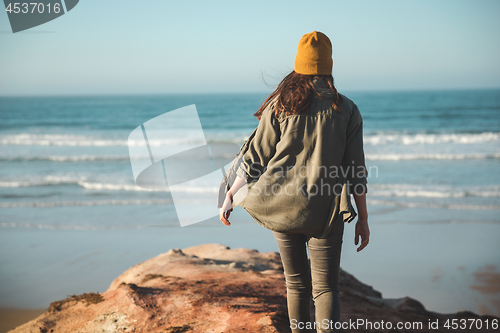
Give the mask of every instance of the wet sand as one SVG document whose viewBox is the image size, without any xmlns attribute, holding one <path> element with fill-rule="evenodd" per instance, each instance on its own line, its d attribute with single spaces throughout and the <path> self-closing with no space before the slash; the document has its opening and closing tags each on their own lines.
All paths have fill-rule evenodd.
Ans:
<svg viewBox="0 0 500 333">
<path fill-rule="evenodd" d="M 24 309 L 8 308 L 0 307 L 0 333 L 4 333 L 16 327 L 37 317 L 47 309 Z"/>
</svg>

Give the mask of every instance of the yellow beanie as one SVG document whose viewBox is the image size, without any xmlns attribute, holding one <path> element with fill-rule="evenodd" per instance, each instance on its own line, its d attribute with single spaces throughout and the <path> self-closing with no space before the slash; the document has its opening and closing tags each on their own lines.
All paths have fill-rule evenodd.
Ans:
<svg viewBox="0 0 500 333">
<path fill-rule="evenodd" d="M 300 74 L 313 75 L 328 75 L 332 73 L 333 64 L 332 55 L 332 46 L 328 37 L 320 32 L 314 31 L 304 35 L 299 42 L 295 62 L 294 71 Z"/>
</svg>

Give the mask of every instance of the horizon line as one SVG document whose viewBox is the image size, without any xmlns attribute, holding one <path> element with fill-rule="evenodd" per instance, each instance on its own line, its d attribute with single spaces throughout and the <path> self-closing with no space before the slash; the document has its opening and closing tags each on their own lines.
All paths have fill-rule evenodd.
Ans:
<svg viewBox="0 0 500 333">
<path fill-rule="evenodd" d="M 269 90 L 269 92 L 257 91 L 229 91 L 207 92 L 170 92 L 132 93 L 80 93 L 54 94 L 50 93 L 46 94 L 0 94 L 0 98 L 32 98 L 55 97 L 110 97 L 114 96 L 118 97 L 149 96 L 162 96 L 195 95 L 226 95 L 249 94 L 258 94 L 269 95 L 273 90 Z M 480 88 L 474 87 L 476 88 L 429 88 L 399 89 L 347 89 L 338 92 L 343 94 L 346 93 L 394 93 L 417 92 L 442 92 L 465 91 L 500 90 L 500 87 L 486 87 Z"/>
</svg>

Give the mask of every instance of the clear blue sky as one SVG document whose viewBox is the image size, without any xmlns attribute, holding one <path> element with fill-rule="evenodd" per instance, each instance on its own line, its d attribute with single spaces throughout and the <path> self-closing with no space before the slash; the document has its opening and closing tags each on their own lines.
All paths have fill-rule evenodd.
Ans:
<svg viewBox="0 0 500 333">
<path fill-rule="evenodd" d="M 73 10 L 59 18 L 37 27 L 15 34 L 11 32 L 6 12 L 0 12 L 0 95 L 117 94 L 212 92 L 262 92 L 271 90 L 262 80 L 262 74 L 268 83 L 275 84 L 292 69 L 297 45 L 301 35 L 314 30 L 321 31 L 331 38 L 334 48 L 334 77 L 340 91 L 435 89 L 500 88 L 500 1 L 494 0 L 340 1 L 179 1 L 82 0 Z"/>
</svg>

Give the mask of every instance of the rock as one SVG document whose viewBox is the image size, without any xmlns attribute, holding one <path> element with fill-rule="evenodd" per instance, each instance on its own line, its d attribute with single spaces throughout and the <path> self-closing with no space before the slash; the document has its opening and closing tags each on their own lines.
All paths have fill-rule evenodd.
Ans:
<svg viewBox="0 0 500 333">
<path fill-rule="evenodd" d="M 15 333 L 26 332 L 132 332 L 136 333 L 145 332 L 290 332 L 286 306 L 286 290 L 279 253 L 262 253 L 248 249 L 233 249 L 217 244 L 207 244 L 181 250 L 174 249 L 130 268 L 113 281 L 107 291 L 101 294 L 83 294 L 52 303 L 48 310 L 37 318 L 11 331 Z M 429 320 L 441 321 L 440 328 L 431 332 L 450 332 L 442 327 L 445 319 L 458 318 L 494 319 L 486 316 L 480 317 L 472 313 L 461 313 L 446 315 L 426 311 L 421 303 L 408 297 L 397 299 L 383 299 L 381 293 L 364 284 L 346 272 L 341 271 L 341 323 L 361 319 L 373 322 L 423 322 L 423 329 L 414 330 L 425 333 Z M 368 332 L 374 329 L 348 329 L 342 332 Z"/>
</svg>

